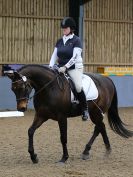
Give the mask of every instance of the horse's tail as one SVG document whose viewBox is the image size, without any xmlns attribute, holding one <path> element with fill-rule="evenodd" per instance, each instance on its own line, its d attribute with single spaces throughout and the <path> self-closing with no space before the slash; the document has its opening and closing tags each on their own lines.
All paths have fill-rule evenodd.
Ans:
<svg viewBox="0 0 133 177">
<path fill-rule="evenodd" d="M 119 116 L 118 109 L 118 102 L 117 93 L 115 85 L 114 86 L 114 94 L 111 105 L 108 111 L 108 118 L 109 124 L 112 130 L 121 136 L 125 138 L 128 138 L 133 136 L 133 131 L 128 130 L 125 128 L 125 124 L 124 124 Z"/>
</svg>

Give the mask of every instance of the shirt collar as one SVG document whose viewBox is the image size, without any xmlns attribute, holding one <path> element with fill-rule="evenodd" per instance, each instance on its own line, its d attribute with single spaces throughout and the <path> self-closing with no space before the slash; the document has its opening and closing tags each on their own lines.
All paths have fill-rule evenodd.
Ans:
<svg viewBox="0 0 133 177">
<path fill-rule="evenodd" d="M 67 41 L 67 40 L 72 39 L 74 35 L 74 33 L 72 34 L 67 35 L 69 36 L 64 35 L 63 38 L 64 45 Z"/>
</svg>

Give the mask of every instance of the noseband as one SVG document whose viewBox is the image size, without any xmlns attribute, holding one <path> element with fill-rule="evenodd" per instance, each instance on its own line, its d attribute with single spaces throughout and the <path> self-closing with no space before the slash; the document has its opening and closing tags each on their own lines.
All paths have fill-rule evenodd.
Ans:
<svg viewBox="0 0 133 177">
<path fill-rule="evenodd" d="M 25 84 L 25 89 L 26 89 L 28 85 L 32 91 L 32 87 L 30 83 L 23 80 L 23 78 L 18 80 L 17 81 L 13 81 L 12 84 L 17 83 L 23 81 L 24 86 Z M 25 100 L 23 99 L 29 100 L 29 97 L 26 96 L 21 98 L 16 99 L 16 101 Z"/>
</svg>

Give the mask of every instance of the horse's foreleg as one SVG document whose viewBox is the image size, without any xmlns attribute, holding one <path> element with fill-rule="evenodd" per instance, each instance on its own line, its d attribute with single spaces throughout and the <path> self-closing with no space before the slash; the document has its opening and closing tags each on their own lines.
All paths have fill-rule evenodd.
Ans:
<svg viewBox="0 0 133 177">
<path fill-rule="evenodd" d="M 60 139 L 62 144 L 63 150 L 63 155 L 60 161 L 58 162 L 63 162 L 64 163 L 68 158 L 69 157 L 67 147 L 67 118 L 62 118 L 64 117 L 60 118 L 60 120 L 58 121 L 60 132 Z"/>
<path fill-rule="evenodd" d="M 92 136 L 88 143 L 87 143 L 85 148 L 82 154 L 82 159 L 85 160 L 89 158 L 89 152 L 94 141 L 99 134 L 100 133 L 98 128 L 96 125 Z"/>
<path fill-rule="evenodd" d="M 29 140 L 29 144 L 28 151 L 30 154 L 31 159 L 33 163 L 38 163 L 38 160 L 37 155 L 38 154 L 34 153 L 34 148 L 33 137 L 36 129 L 40 127 L 44 121 L 43 119 L 38 119 L 40 118 L 36 117 L 35 118 L 32 125 L 29 129 L 28 132 Z"/>
<path fill-rule="evenodd" d="M 35 127 L 31 126 L 28 131 L 29 140 L 29 144 L 28 151 L 30 154 L 31 159 L 33 163 L 38 163 L 37 154 L 34 153 L 34 149 L 33 140 L 34 133 L 36 129 Z"/>
</svg>

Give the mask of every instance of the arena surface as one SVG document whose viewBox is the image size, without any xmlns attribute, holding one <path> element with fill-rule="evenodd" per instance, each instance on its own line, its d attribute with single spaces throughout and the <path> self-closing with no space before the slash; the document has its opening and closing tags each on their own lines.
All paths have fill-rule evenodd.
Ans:
<svg viewBox="0 0 133 177">
<path fill-rule="evenodd" d="M 18 118 L 0 118 L 0 177 L 133 177 L 133 137 L 128 139 L 121 138 L 120 136 L 115 134 L 110 128 L 107 121 L 106 116 L 104 120 L 106 125 L 107 131 L 112 147 L 112 152 L 109 157 L 105 157 L 105 148 L 101 136 L 98 137 L 95 142 L 90 153 L 90 159 L 86 161 L 81 160 L 80 156 L 84 148 L 84 147 L 91 135 L 93 130 L 93 125 L 91 121 L 86 122 L 82 122 L 80 117 L 68 120 L 68 149 L 70 157 L 66 164 L 62 165 L 63 164 L 55 163 L 61 158 L 62 152 L 62 147 L 60 141 L 59 131 L 57 122 L 50 120 L 43 124 L 36 132 L 34 138 L 35 152 L 38 154 L 39 162 L 38 164 L 32 164 L 27 151 L 28 145 L 28 140 L 27 131 L 32 122 L 34 111 L 27 111 L 24 117 Z M 122 119 L 125 123 L 129 124 L 128 128 L 133 130 L 133 108 L 120 108 L 119 112 Z"/>
</svg>

